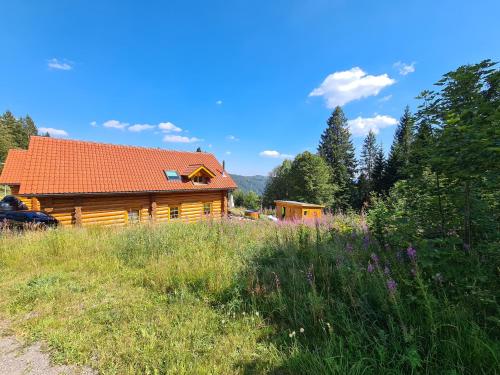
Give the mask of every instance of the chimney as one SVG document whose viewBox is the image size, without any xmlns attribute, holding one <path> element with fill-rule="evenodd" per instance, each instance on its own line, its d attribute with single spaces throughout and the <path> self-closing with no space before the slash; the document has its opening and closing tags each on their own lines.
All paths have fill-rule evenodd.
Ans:
<svg viewBox="0 0 500 375">
<path fill-rule="evenodd" d="M 222 165 L 222 176 L 225 177 L 226 177 L 225 168 L 226 170 L 225 165 L 225 160 L 223 160 Z"/>
</svg>

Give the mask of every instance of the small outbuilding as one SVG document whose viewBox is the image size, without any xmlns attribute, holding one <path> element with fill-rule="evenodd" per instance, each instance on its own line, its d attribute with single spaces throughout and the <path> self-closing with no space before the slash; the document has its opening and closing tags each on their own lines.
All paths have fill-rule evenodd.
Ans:
<svg viewBox="0 0 500 375">
<path fill-rule="evenodd" d="M 319 218 L 322 216 L 323 210 L 325 206 L 323 205 L 314 204 L 295 201 L 275 200 L 276 210 L 276 214 L 277 218 L 282 220 L 303 219 Z"/>
</svg>

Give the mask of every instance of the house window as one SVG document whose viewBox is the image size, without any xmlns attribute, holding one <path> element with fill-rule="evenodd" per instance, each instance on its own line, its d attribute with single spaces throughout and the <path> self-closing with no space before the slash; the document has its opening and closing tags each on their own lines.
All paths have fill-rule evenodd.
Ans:
<svg viewBox="0 0 500 375">
<path fill-rule="evenodd" d="M 128 212 L 128 221 L 130 224 L 134 224 L 139 223 L 140 219 L 139 212 L 139 210 L 134 210 L 130 209 Z"/>
<path fill-rule="evenodd" d="M 172 206 L 174 207 L 170 207 L 170 219 L 178 219 L 179 217 L 179 207 L 177 206 Z"/>
<path fill-rule="evenodd" d="M 181 179 L 177 171 L 173 170 L 165 170 L 164 172 L 167 178 L 167 180 L 172 181 L 180 181 Z"/>
<path fill-rule="evenodd" d="M 201 184 L 207 184 L 208 182 L 208 178 L 204 176 L 194 176 L 192 180 L 193 180 L 194 183 Z"/>
<path fill-rule="evenodd" d="M 204 215 L 210 215 L 212 210 L 212 203 L 204 203 L 203 209 Z"/>
<path fill-rule="evenodd" d="M 304 210 L 303 213 L 304 216 L 307 216 L 308 212 L 307 210 Z"/>
</svg>

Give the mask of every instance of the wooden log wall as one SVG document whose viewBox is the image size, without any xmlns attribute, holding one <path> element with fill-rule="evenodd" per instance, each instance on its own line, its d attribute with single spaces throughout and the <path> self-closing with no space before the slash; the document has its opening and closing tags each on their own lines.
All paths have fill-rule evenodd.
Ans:
<svg viewBox="0 0 500 375">
<path fill-rule="evenodd" d="M 211 210 L 211 218 L 220 218 L 228 209 L 222 206 L 227 203 L 226 192 L 217 191 L 209 192 L 146 194 L 140 195 L 91 196 L 69 197 L 41 197 L 37 199 L 39 209 L 46 211 L 59 220 L 63 226 L 77 225 L 86 226 L 94 225 L 121 226 L 131 223 L 132 217 L 138 217 L 138 221 L 144 223 L 149 221 L 163 223 L 171 221 L 170 216 L 170 209 L 177 206 L 179 210 L 179 220 L 185 222 L 192 222 L 209 218 L 204 212 L 204 204 L 210 204 Z"/>
</svg>

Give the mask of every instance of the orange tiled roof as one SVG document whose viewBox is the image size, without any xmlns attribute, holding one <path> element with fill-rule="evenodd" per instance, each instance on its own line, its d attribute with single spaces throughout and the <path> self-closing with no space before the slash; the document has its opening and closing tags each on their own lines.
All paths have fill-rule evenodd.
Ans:
<svg viewBox="0 0 500 375">
<path fill-rule="evenodd" d="M 6 184 L 19 184 L 21 181 L 20 173 L 19 172 L 23 170 L 25 162 L 25 157 L 27 153 L 27 150 L 15 149 L 10 149 L 5 162 L 5 164 L 1 174 L 1 183 Z"/>
<path fill-rule="evenodd" d="M 223 176 L 222 167 L 213 154 L 208 153 L 172 151 L 168 150 L 117 145 L 42 137 L 31 137 L 28 150 L 10 150 L 0 178 L 0 184 L 19 184 L 19 195 L 54 194 L 136 192 L 235 189 L 236 185 L 227 173 Z M 193 164 L 204 165 L 216 175 L 207 185 L 194 184 L 190 181 L 167 181 L 164 170 L 175 170 L 181 173 Z"/>
</svg>

